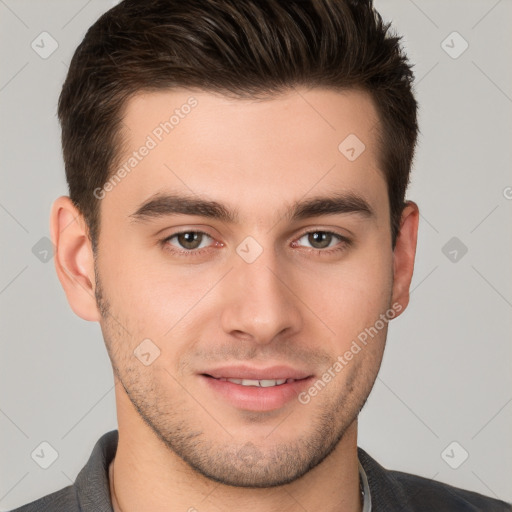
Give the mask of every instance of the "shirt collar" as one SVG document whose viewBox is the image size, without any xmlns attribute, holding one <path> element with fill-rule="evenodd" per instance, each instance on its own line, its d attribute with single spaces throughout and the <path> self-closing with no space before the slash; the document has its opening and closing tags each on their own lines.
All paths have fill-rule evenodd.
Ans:
<svg viewBox="0 0 512 512">
<path fill-rule="evenodd" d="M 78 475 L 74 485 L 78 502 L 83 512 L 113 512 L 110 496 L 108 473 L 109 466 L 116 454 L 118 442 L 118 430 L 113 430 L 103 435 L 96 443 L 87 463 Z M 408 500 L 406 495 L 402 488 L 394 478 L 391 473 L 381 466 L 362 449 L 358 446 L 359 472 L 363 484 L 364 496 L 363 512 L 372 512 L 372 495 L 382 497 L 382 502 L 388 504 L 390 508 L 385 510 L 394 510 L 407 504 Z"/>
</svg>

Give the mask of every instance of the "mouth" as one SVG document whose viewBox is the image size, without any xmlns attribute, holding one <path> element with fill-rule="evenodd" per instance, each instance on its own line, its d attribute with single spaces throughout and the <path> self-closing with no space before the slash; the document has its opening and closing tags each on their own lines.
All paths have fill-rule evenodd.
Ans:
<svg viewBox="0 0 512 512">
<path fill-rule="evenodd" d="M 207 374 L 201 374 L 207 377 L 213 378 L 220 381 L 230 382 L 236 384 L 244 386 L 261 387 L 265 388 L 270 387 L 280 386 L 284 384 L 291 383 L 301 379 L 286 378 L 282 379 L 247 379 L 229 378 L 223 377 L 217 378 Z"/>
<path fill-rule="evenodd" d="M 206 388 L 204 392 L 212 394 L 215 399 L 241 410 L 246 410 L 263 412 L 277 410 L 295 404 L 300 405 L 298 398 L 299 394 L 312 384 L 314 377 L 310 375 L 299 378 L 286 377 L 288 378 L 253 378 L 217 377 L 208 373 L 204 373 L 199 375 Z"/>
</svg>

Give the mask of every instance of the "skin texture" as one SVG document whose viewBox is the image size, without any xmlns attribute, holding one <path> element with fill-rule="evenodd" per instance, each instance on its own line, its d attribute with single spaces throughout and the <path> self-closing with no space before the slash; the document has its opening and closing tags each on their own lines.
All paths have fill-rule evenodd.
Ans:
<svg viewBox="0 0 512 512">
<path fill-rule="evenodd" d="M 174 509 L 272 511 L 292 510 L 361 511 L 357 462 L 357 417 L 372 388 L 381 363 L 387 332 L 387 323 L 307 405 L 293 399 L 272 411 L 256 411 L 234 406 L 209 388 L 200 374 L 221 365 L 242 363 L 260 368 L 284 363 L 320 378 L 360 334 L 395 304 L 396 316 L 407 307 L 415 256 L 419 210 L 412 201 L 404 209 L 397 245 L 392 251 L 387 187 L 377 159 L 378 116 L 370 97 L 362 92 L 296 89 L 264 101 L 236 100 L 202 91 L 178 90 L 138 94 L 128 102 L 124 118 L 125 162 L 155 128 L 193 95 L 198 104 L 101 200 L 101 225 L 96 262 L 83 219 L 66 195 L 57 199 L 52 207 L 51 226 L 57 272 L 73 311 L 83 319 L 100 322 L 114 372 L 120 441 L 112 470 L 119 511 Z M 238 211 L 237 224 L 195 215 L 176 215 L 142 221 L 130 217 L 142 203 L 158 192 L 178 193 L 217 201 Z M 375 213 L 370 217 L 352 213 L 318 216 L 290 222 L 284 214 L 293 201 L 351 191 L 365 198 Z M 162 240 L 182 230 L 206 232 L 195 255 L 184 255 L 183 239 Z M 146 367 L 133 353 L 143 339 L 149 339 L 160 349 L 160 356 Z M 367 148 L 352 162 L 337 147 L 350 134 L 356 134 Z M 235 250 L 248 235 L 257 241 L 263 252 L 249 264 Z M 348 245 L 333 236 L 326 249 L 305 232 L 333 232 L 352 241 Z"/>
</svg>

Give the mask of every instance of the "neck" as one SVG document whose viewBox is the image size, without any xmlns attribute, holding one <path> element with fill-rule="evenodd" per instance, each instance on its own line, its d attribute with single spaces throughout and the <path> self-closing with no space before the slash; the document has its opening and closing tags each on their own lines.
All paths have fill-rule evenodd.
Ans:
<svg viewBox="0 0 512 512">
<path fill-rule="evenodd" d="M 199 511 L 203 512 L 222 510 L 226 511 L 271 512 L 315 510 L 345 512 L 361 512 L 362 506 L 359 479 L 357 449 L 357 420 L 347 429 L 342 439 L 330 455 L 302 477 L 286 485 L 265 489 L 232 487 L 211 480 L 198 473 L 164 445 L 139 417 L 131 415 L 129 419 L 118 413 L 119 427 L 119 440 L 115 458 L 109 467 L 110 488 L 114 512 L 132 512 L 141 510 L 168 511 L 171 504 L 173 510 Z"/>
</svg>

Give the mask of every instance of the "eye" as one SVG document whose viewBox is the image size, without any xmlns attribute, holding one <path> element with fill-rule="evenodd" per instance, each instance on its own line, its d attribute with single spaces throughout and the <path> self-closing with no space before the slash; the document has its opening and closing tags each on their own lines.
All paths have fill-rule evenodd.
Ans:
<svg viewBox="0 0 512 512">
<path fill-rule="evenodd" d="M 208 240 L 212 240 L 212 237 L 205 233 L 200 231 L 184 231 L 182 232 L 176 233 L 165 239 L 163 242 L 179 249 L 184 249 L 184 252 L 191 251 L 204 248 L 208 246 Z"/>
<path fill-rule="evenodd" d="M 344 249 L 352 243 L 348 238 L 333 232 L 320 230 L 315 230 L 304 233 L 297 241 L 292 244 L 295 248 L 299 245 L 307 245 L 316 252 L 329 253 Z M 334 248 L 331 250 L 326 250 L 326 249 Z"/>
</svg>

